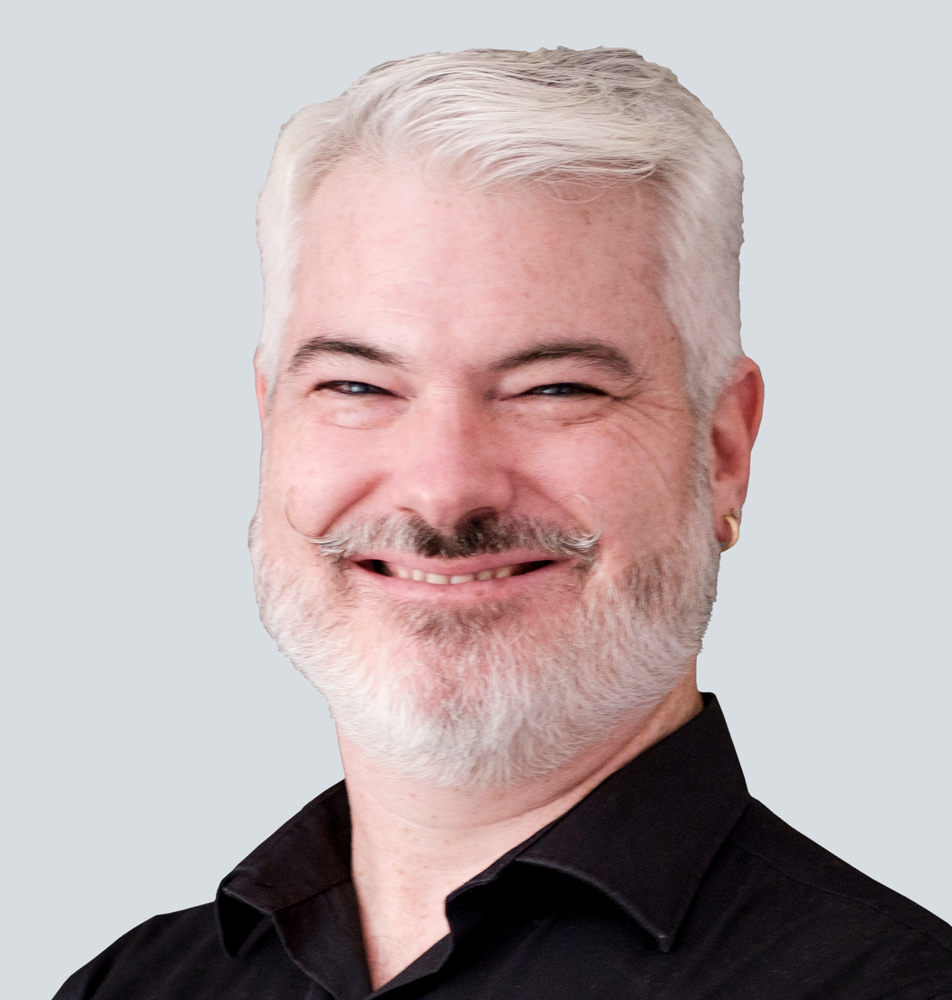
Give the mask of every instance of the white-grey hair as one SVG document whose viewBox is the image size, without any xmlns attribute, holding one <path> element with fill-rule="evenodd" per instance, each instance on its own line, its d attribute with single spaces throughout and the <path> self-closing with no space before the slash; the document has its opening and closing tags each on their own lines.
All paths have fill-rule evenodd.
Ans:
<svg viewBox="0 0 952 1000">
<path fill-rule="evenodd" d="M 579 51 L 561 48 L 532 52 L 485 50 L 428 54 L 382 64 L 368 72 L 338 98 L 304 108 L 283 125 L 258 205 L 257 220 L 264 284 L 264 318 L 258 360 L 273 390 L 278 375 L 283 342 L 293 303 L 293 286 L 306 204 L 324 174 L 341 162 L 355 157 L 388 164 L 410 158 L 426 169 L 451 170 L 456 178 L 476 189 L 520 184 L 578 182 L 596 187 L 649 180 L 661 206 L 659 230 L 654 236 L 663 275 L 665 305 L 684 345 L 688 393 L 699 416 L 708 413 L 735 361 L 740 357 L 739 254 L 742 238 L 742 165 L 732 141 L 703 104 L 683 87 L 670 70 L 649 62 L 631 50 L 610 47 Z"/>
</svg>

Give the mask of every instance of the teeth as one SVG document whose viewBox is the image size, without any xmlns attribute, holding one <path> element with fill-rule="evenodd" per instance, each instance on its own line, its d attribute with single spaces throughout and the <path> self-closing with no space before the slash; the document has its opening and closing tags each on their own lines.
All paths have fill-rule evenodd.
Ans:
<svg viewBox="0 0 952 1000">
<path fill-rule="evenodd" d="M 505 566 L 495 570 L 486 570 L 475 573 L 449 576 L 433 573 L 427 573 L 422 570 L 415 569 L 411 570 L 400 565 L 388 563 L 387 567 L 392 576 L 402 579 L 438 585 L 458 584 L 495 579 L 503 579 L 513 576 L 516 568 L 515 566 Z"/>
</svg>

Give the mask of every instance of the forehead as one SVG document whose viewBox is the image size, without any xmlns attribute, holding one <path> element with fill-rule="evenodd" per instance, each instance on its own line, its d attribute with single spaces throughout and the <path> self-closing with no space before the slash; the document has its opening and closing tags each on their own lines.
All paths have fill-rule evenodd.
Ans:
<svg viewBox="0 0 952 1000">
<path fill-rule="evenodd" d="M 396 338 L 411 348 L 417 338 L 438 336 L 444 346 L 458 341 L 472 352 L 505 347 L 520 336 L 602 335 L 616 338 L 658 325 L 664 312 L 654 261 L 655 208 L 648 189 L 628 185 L 600 190 L 526 185 L 499 190 L 468 190 L 446 176 L 426 175 L 417 168 L 395 170 L 352 161 L 330 171 L 310 200 L 305 220 L 288 348 L 308 337 L 329 330 Z"/>
</svg>

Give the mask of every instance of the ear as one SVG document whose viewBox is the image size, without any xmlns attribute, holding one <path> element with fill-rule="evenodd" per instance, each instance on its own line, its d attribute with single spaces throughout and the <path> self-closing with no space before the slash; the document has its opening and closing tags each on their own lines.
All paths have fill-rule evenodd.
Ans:
<svg viewBox="0 0 952 1000">
<path fill-rule="evenodd" d="M 260 421 L 263 429 L 266 421 L 268 410 L 268 382 L 256 355 L 254 363 L 255 377 L 255 388 Z"/>
<path fill-rule="evenodd" d="M 712 511 L 717 538 L 724 544 L 730 542 L 731 530 L 724 516 L 742 508 L 746 497 L 749 479 L 751 451 L 759 429 L 763 409 L 764 387 L 760 369 L 751 359 L 744 357 L 737 362 L 728 383 L 722 392 L 715 407 L 710 424 L 709 453 Z"/>
</svg>

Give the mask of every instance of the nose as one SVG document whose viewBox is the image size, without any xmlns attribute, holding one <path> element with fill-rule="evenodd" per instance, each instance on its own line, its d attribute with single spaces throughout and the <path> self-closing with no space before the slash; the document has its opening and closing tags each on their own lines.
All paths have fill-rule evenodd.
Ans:
<svg viewBox="0 0 952 1000">
<path fill-rule="evenodd" d="M 445 533 L 474 516 L 502 512 L 511 506 L 514 493 L 504 431 L 483 407 L 446 393 L 419 404 L 403 421 L 396 441 L 388 485 L 388 503 L 399 510 L 417 515 L 433 527 Z"/>
</svg>

